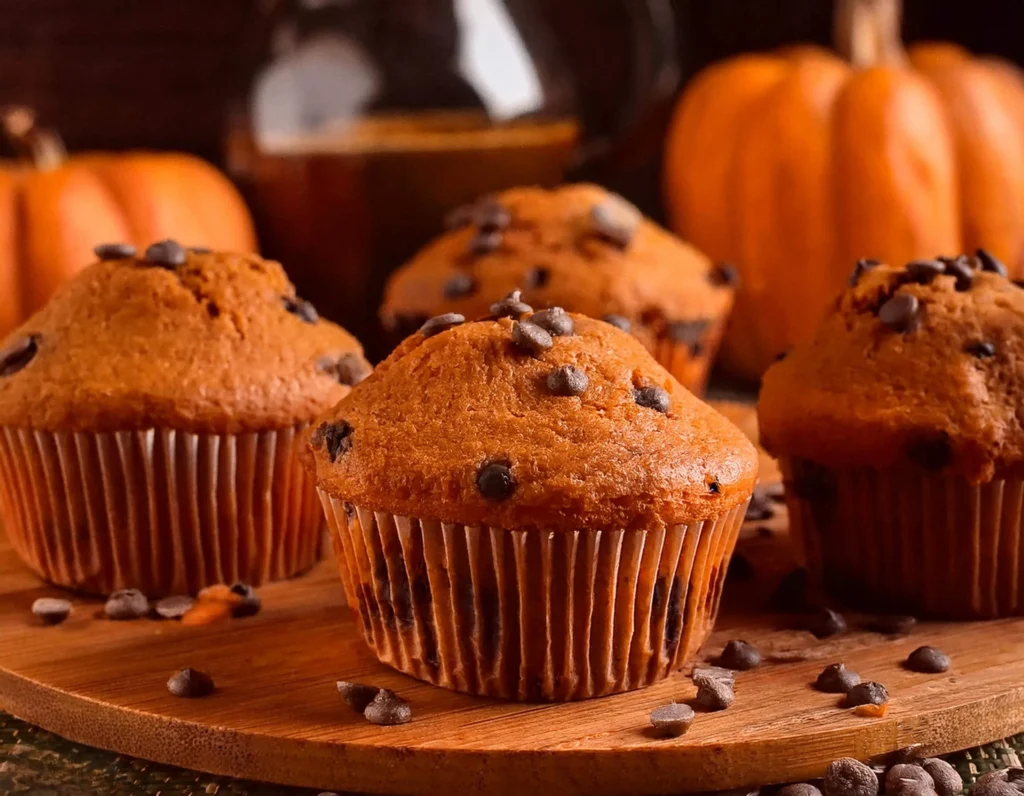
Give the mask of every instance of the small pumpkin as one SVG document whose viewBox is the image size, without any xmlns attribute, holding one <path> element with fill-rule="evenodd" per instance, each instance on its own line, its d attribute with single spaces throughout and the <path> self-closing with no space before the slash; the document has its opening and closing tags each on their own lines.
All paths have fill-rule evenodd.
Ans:
<svg viewBox="0 0 1024 796">
<path fill-rule="evenodd" d="M 253 225 L 244 202 L 227 178 L 206 162 L 192 156 L 169 153 L 131 152 L 123 154 L 91 153 L 68 157 L 57 134 L 36 127 L 32 112 L 22 107 L 0 111 L 0 130 L 22 156 L 16 160 L 0 160 L 0 337 L 45 303 L 59 285 L 93 260 L 92 247 L 103 242 L 128 242 L 142 248 L 159 239 L 172 237 L 187 244 L 248 253 L 256 248 Z"/>
<path fill-rule="evenodd" d="M 1006 263 L 1013 276 L 1024 276 L 1024 73 L 1004 61 L 974 57 L 954 44 L 922 44 L 905 51 L 899 40 L 900 0 L 838 0 L 836 7 L 836 44 L 844 59 L 822 48 L 801 45 L 770 54 L 747 54 L 709 67 L 690 84 L 677 107 L 668 132 L 664 184 L 670 221 L 675 230 L 714 259 L 736 263 L 742 283 L 723 346 L 723 360 L 735 374 L 758 377 L 778 353 L 807 338 L 859 258 L 869 257 L 895 263 L 986 248 Z"/>
</svg>

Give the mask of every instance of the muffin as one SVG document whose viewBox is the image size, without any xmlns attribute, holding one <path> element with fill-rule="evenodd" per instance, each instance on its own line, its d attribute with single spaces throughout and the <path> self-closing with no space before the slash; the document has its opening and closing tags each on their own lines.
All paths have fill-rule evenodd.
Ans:
<svg viewBox="0 0 1024 796">
<path fill-rule="evenodd" d="M 742 432 L 684 388 L 631 336 L 607 323 L 553 309 L 535 313 L 517 300 L 495 305 L 496 319 L 467 323 L 458 315 L 437 316 L 404 342 L 319 425 L 312 436 L 317 483 L 333 536 L 350 605 L 357 611 L 363 636 L 380 660 L 412 676 L 459 691 L 525 701 L 583 699 L 642 687 L 661 679 L 696 653 L 714 624 L 727 566 L 756 477 L 756 452 Z"/>
<path fill-rule="evenodd" d="M 793 537 L 801 547 L 809 569 L 826 588 L 868 608 L 952 618 L 976 618 L 1020 614 L 1024 608 L 1024 581 L 1019 572 L 1024 514 L 1024 434 L 1020 399 L 1024 392 L 1024 290 L 1006 279 L 1003 266 L 982 250 L 978 256 L 915 261 L 898 268 L 861 260 L 847 290 L 837 299 L 811 342 L 793 350 L 765 374 L 758 410 L 763 445 L 782 461 Z"/>
<path fill-rule="evenodd" d="M 252 255 L 210 253 L 163 240 L 138 257 L 130 246 L 115 243 L 97 247 L 98 262 L 86 268 L 41 310 L 0 344 L 0 519 L 14 548 L 30 567 L 50 582 L 84 592 L 103 594 L 134 587 L 152 596 L 194 592 L 210 583 L 244 581 L 254 585 L 302 572 L 317 560 L 324 526 L 315 488 L 296 454 L 304 449 L 303 429 L 344 395 L 369 369 L 357 341 L 339 327 L 319 320 L 312 306 L 298 298 L 280 265 Z"/>
<path fill-rule="evenodd" d="M 429 317 L 454 311 L 472 320 L 485 315 L 493 298 L 520 289 L 522 299 L 539 309 L 555 306 L 612 322 L 635 335 L 663 366 L 686 387 L 697 392 L 703 390 L 734 298 L 734 268 L 714 265 L 707 257 L 644 217 L 627 201 L 594 185 L 581 184 L 554 189 L 519 188 L 483 198 L 472 207 L 460 208 L 449 219 L 450 231 L 431 243 L 389 279 L 381 312 L 382 324 L 399 338 L 415 331 Z"/>
</svg>

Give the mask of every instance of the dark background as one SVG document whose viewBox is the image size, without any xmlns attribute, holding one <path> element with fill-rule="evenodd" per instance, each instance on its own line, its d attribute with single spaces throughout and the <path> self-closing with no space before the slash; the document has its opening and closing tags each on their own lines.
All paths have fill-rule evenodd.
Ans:
<svg viewBox="0 0 1024 796">
<path fill-rule="evenodd" d="M 254 28 L 263 0 L 0 0 L 0 104 L 20 101 L 36 108 L 42 121 L 60 131 L 70 149 L 147 147 L 186 150 L 223 163 L 224 116 L 233 98 L 238 97 L 252 68 Z M 831 41 L 831 0 L 674 0 L 678 56 L 683 80 L 708 63 L 731 54 L 799 41 Z M 575 74 L 584 122 L 594 132 L 611 127 L 626 79 L 622 2 L 633 0 L 536 0 L 560 39 L 561 47 Z M 950 39 L 981 53 L 998 54 L 1024 64 L 1024 0 L 905 0 L 904 39 Z M 651 126 L 633 141 L 627 158 L 579 175 L 611 183 L 657 215 L 658 149 L 668 110 L 664 108 Z"/>
</svg>

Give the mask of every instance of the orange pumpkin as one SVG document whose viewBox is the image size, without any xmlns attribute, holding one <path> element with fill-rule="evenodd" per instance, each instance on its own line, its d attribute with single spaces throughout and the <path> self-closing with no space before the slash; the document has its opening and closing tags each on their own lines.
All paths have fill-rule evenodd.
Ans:
<svg viewBox="0 0 1024 796">
<path fill-rule="evenodd" d="M 170 236 L 186 244 L 238 251 L 253 251 L 256 247 L 253 224 L 243 201 L 226 177 L 204 161 L 187 155 L 141 152 L 67 156 L 57 135 L 35 128 L 32 112 L 18 107 L 0 114 L 2 130 L 24 157 L 16 161 L 0 161 L 0 337 L 44 304 L 59 285 L 93 260 L 92 248 L 102 242 L 129 242 L 141 247 Z"/>
<path fill-rule="evenodd" d="M 1013 276 L 1024 276 L 1024 74 L 1003 61 L 973 57 L 953 44 L 922 44 L 905 51 L 899 42 L 899 0 L 838 0 L 836 11 L 836 40 L 843 59 L 823 49 L 800 45 L 772 54 L 745 55 L 709 67 L 691 83 L 678 105 L 668 133 L 664 184 L 670 221 L 680 234 L 715 259 L 736 263 L 743 281 L 722 349 L 728 369 L 747 377 L 758 377 L 778 353 L 807 338 L 859 258 L 868 257 L 895 263 L 986 248 L 1006 263 Z"/>
</svg>

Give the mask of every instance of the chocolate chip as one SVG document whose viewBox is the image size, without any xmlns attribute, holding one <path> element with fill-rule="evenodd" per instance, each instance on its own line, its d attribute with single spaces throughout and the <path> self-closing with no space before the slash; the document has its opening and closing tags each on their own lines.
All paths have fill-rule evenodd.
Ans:
<svg viewBox="0 0 1024 796">
<path fill-rule="evenodd" d="M 920 766 L 912 763 L 895 764 L 886 774 L 885 783 L 887 796 L 894 796 L 897 792 L 901 792 L 907 783 L 914 783 L 922 785 L 931 790 L 935 785 L 934 781 L 928 772 Z"/>
<path fill-rule="evenodd" d="M 632 324 L 627 318 L 621 315 L 612 313 L 613 314 L 607 314 L 602 317 L 603 321 L 612 325 L 627 333 L 631 331 Z"/>
<path fill-rule="evenodd" d="M 860 683 L 860 678 L 857 673 L 847 669 L 844 663 L 835 663 L 826 667 L 818 676 L 814 686 L 820 691 L 827 693 L 845 694 L 854 686 Z"/>
<path fill-rule="evenodd" d="M 955 277 L 955 289 L 961 293 L 970 289 L 973 283 L 974 275 L 973 269 L 964 261 L 959 259 L 945 261 L 946 265 L 945 274 Z"/>
<path fill-rule="evenodd" d="M 669 394 L 663 388 L 656 386 L 647 386 L 634 390 L 634 400 L 637 405 L 667 414 L 670 408 L 671 403 Z"/>
<path fill-rule="evenodd" d="M 530 289 L 537 289 L 545 287 L 550 282 L 550 269 L 543 266 L 536 266 L 527 273 L 524 279 L 524 285 Z"/>
<path fill-rule="evenodd" d="M 846 699 L 845 703 L 847 707 L 855 707 L 863 705 L 880 705 L 888 703 L 888 693 L 884 686 L 877 682 L 869 681 L 860 683 L 852 687 L 847 693 Z"/>
<path fill-rule="evenodd" d="M 590 214 L 591 227 L 594 234 L 621 249 L 625 250 L 630 244 L 639 225 L 641 218 L 639 211 L 631 204 L 622 198 L 614 195 L 601 202 L 592 206 Z"/>
<path fill-rule="evenodd" d="M 318 313 L 311 303 L 296 297 L 283 296 L 282 303 L 286 311 L 296 316 L 306 323 L 315 324 L 319 319 Z"/>
<path fill-rule="evenodd" d="M 135 256 L 137 252 L 135 245 L 124 243 L 103 243 L 94 247 L 93 252 L 98 259 L 104 261 L 131 258 Z"/>
<path fill-rule="evenodd" d="M 532 312 L 533 308 L 521 300 L 521 290 L 514 290 L 500 300 L 490 305 L 490 313 L 495 318 L 500 318 L 509 317 L 515 319 L 521 318 L 524 315 Z"/>
<path fill-rule="evenodd" d="M 354 429 L 347 421 L 342 420 L 335 423 L 323 422 L 312 435 L 311 444 L 317 448 L 326 448 L 331 463 L 335 463 L 340 455 L 346 452 L 351 448 Z"/>
<path fill-rule="evenodd" d="M 989 772 L 978 778 L 975 784 L 970 791 L 970 796 L 1019 796 L 1021 792 L 1015 784 L 1011 784 L 1007 770 L 1002 769 Z"/>
<path fill-rule="evenodd" d="M 496 250 L 501 246 L 503 239 L 502 233 L 497 231 L 480 231 L 473 236 L 469 242 L 468 251 L 473 256 L 480 256 L 488 254 Z"/>
<path fill-rule="evenodd" d="M 668 324 L 667 329 L 668 336 L 675 342 L 683 344 L 689 347 L 691 356 L 696 357 L 702 353 L 705 334 L 710 326 L 710 322 L 704 319 L 692 321 L 678 321 Z"/>
<path fill-rule="evenodd" d="M 852 758 L 842 758 L 833 762 L 827 767 L 824 782 L 824 791 L 827 796 L 878 796 L 879 790 L 879 784 L 877 776 L 870 767 Z"/>
<path fill-rule="evenodd" d="M 447 313 L 430 318 L 422 325 L 419 330 L 423 337 L 428 338 L 465 323 L 465 317 L 457 313 Z"/>
<path fill-rule="evenodd" d="M 875 618 L 866 625 L 870 631 L 886 635 L 906 635 L 910 634 L 917 624 L 917 620 L 913 616 L 899 615 L 884 615 Z"/>
<path fill-rule="evenodd" d="M 511 497 L 517 489 L 517 483 L 511 471 L 510 464 L 503 462 L 490 462 L 483 465 L 479 470 L 476 481 L 479 491 L 485 498 L 495 501 L 502 501 Z"/>
<path fill-rule="evenodd" d="M 929 439 L 922 439 L 910 442 L 907 447 L 907 454 L 910 461 L 927 470 L 932 471 L 942 470 L 952 461 L 953 455 L 952 446 L 947 433 L 943 432 L 940 436 Z"/>
<path fill-rule="evenodd" d="M 747 671 L 758 667 L 762 661 L 762 656 L 757 648 L 745 641 L 739 640 L 731 640 L 726 645 L 718 660 L 720 666 L 734 671 Z"/>
<path fill-rule="evenodd" d="M 1002 262 L 989 252 L 983 248 L 978 248 L 975 255 L 979 261 L 982 271 L 987 272 L 995 273 L 1005 278 L 1008 274 L 1007 268 Z"/>
<path fill-rule="evenodd" d="M 372 369 L 366 361 L 358 354 L 354 352 L 349 352 L 341 355 L 321 357 L 317 364 L 318 369 L 323 373 L 330 376 L 344 386 L 353 386 L 359 383 L 368 376 Z"/>
<path fill-rule="evenodd" d="M 31 609 L 33 614 L 45 625 L 56 625 L 61 623 L 68 617 L 72 610 L 72 605 L 68 600 L 59 598 L 38 598 L 33 603 Z"/>
<path fill-rule="evenodd" d="M 172 596 L 161 599 L 155 605 L 154 610 L 157 616 L 164 619 L 180 619 L 194 606 L 195 602 L 192 597 L 182 595 L 180 596 Z"/>
<path fill-rule="evenodd" d="M 589 382 L 587 375 L 582 371 L 570 365 L 565 365 L 557 368 L 550 373 L 547 379 L 548 389 L 554 394 L 560 396 L 577 396 L 583 394 L 587 389 Z"/>
<path fill-rule="evenodd" d="M 511 334 L 512 340 L 515 346 L 524 352 L 536 355 L 553 346 L 553 341 L 549 332 L 534 323 L 525 321 L 514 321 Z"/>
<path fill-rule="evenodd" d="M 446 214 L 443 220 L 444 227 L 449 230 L 454 230 L 471 224 L 473 220 L 473 209 L 472 205 L 462 205 L 453 209 Z"/>
<path fill-rule="evenodd" d="M 360 683 L 338 680 L 336 684 L 337 690 L 346 704 L 356 712 L 362 714 L 377 695 L 381 689 L 375 686 Z"/>
<path fill-rule="evenodd" d="M 575 324 L 570 314 L 560 307 L 553 307 L 533 314 L 529 320 L 554 336 L 572 336 L 575 332 Z"/>
<path fill-rule="evenodd" d="M 200 698 L 212 694 L 215 688 L 213 680 L 209 674 L 192 668 L 186 668 L 172 675 L 167 682 L 167 688 L 172 695 L 183 698 Z"/>
<path fill-rule="evenodd" d="M 188 248 L 188 252 L 193 254 L 200 255 L 205 255 L 212 254 L 213 250 L 209 247 L 203 246 L 192 246 Z"/>
<path fill-rule="evenodd" d="M 996 352 L 994 344 L 987 341 L 976 341 L 967 344 L 964 349 L 965 353 L 970 354 L 978 358 L 989 358 L 994 356 Z"/>
<path fill-rule="evenodd" d="M 16 339 L 0 350 L 0 377 L 7 377 L 16 374 L 28 365 L 34 358 L 38 352 L 39 348 L 38 342 L 40 338 L 38 335 L 28 335 Z"/>
<path fill-rule="evenodd" d="M 744 521 L 762 521 L 770 519 L 775 516 L 775 509 L 770 501 L 763 491 L 755 489 L 750 501 L 745 512 Z"/>
<path fill-rule="evenodd" d="M 713 285 L 735 287 L 739 285 L 740 279 L 738 269 L 731 263 L 720 263 L 715 266 L 709 274 L 709 279 Z"/>
<path fill-rule="evenodd" d="M 388 689 L 381 688 L 364 710 L 364 716 L 370 722 L 377 725 L 388 726 L 400 725 L 409 722 L 413 716 L 409 703 Z"/>
<path fill-rule="evenodd" d="M 910 654 L 905 663 L 905 667 L 913 672 L 934 674 L 946 672 L 951 664 L 950 657 L 936 647 L 930 646 L 921 646 Z"/>
<path fill-rule="evenodd" d="M 711 480 L 708 481 L 708 491 L 713 494 L 721 494 L 721 486 L 717 479 L 711 476 Z"/>
<path fill-rule="evenodd" d="M 207 302 L 206 307 L 207 312 L 210 318 L 216 318 L 221 315 L 221 311 L 218 305 L 213 301 L 211 300 Z"/>
<path fill-rule="evenodd" d="M 472 211 L 473 221 L 481 231 L 490 232 L 504 230 L 511 224 L 511 212 L 493 197 L 485 197 L 477 202 Z"/>
<path fill-rule="evenodd" d="M 726 681 L 707 679 L 699 682 L 695 702 L 698 706 L 709 711 L 719 711 L 728 708 L 734 701 L 735 697 L 732 685 Z"/>
<path fill-rule="evenodd" d="M 944 263 L 938 260 L 920 259 L 909 262 L 906 267 L 907 275 L 915 282 L 922 284 L 928 284 L 941 274 L 945 273 L 946 267 Z"/>
<path fill-rule="evenodd" d="M 943 760 L 935 758 L 929 758 L 921 761 L 920 765 L 932 778 L 937 796 L 959 796 L 963 789 L 963 780 L 958 771 L 949 763 Z"/>
<path fill-rule="evenodd" d="M 891 330 L 902 333 L 914 331 L 920 324 L 920 303 L 916 296 L 910 294 L 902 293 L 889 298 L 878 311 L 878 319 Z"/>
<path fill-rule="evenodd" d="M 650 723 L 657 733 L 665 737 L 679 737 L 686 733 L 693 721 L 695 716 L 694 710 L 687 705 L 679 703 L 673 703 L 654 709 L 650 715 Z"/>
<path fill-rule="evenodd" d="M 172 269 L 185 263 L 187 259 L 186 249 L 175 241 L 169 239 L 152 244 L 146 249 L 143 258 L 147 263 L 165 268 Z"/>
<path fill-rule="evenodd" d="M 868 258 L 862 258 L 855 263 L 853 270 L 849 279 L 849 283 L 850 287 L 856 287 L 861 277 L 868 271 L 882 264 L 879 260 Z"/>
<path fill-rule="evenodd" d="M 726 576 L 729 581 L 745 582 L 755 579 L 755 570 L 747 557 L 741 553 L 735 552 L 729 562 Z"/>
<path fill-rule="evenodd" d="M 465 297 L 471 295 L 476 291 L 477 287 L 475 280 L 468 274 L 464 273 L 457 273 L 448 279 L 444 286 L 443 294 L 446 299 L 451 300 Z"/>
<path fill-rule="evenodd" d="M 809 574 L 805 568 L 800 567 L 789 572 L 781 579 L 770 599 L 771 605 L 777 610 L 790 613 L 802 611 L 808 606 Z"/>
<path fill-rule="evenodd" d="M 824 639 L 847 632 L 847 623 L 843 615 L 829 608 L 823 608 L 808 619 L 807 628 L 817 639 Z"/>
<path fill-rule="evenodd" d="M 821 791 L 816 787 L 808 783 L 796 783 L 785 786 L 778 791 L 776 796 L 822 796 Z"/>
<path fill-rule="evenodd" d="M 232 615 L 236 618 L 242 618 L 252 616 L 260 612 L 262 606 L 261 599 L 253 587 L 247 584 L 240 582 L 236 582 L 230 588 L 231 593 L 240 597 L 241 601 L 232 603 Z"/>
<path fill-rule="evenodd" d="M 695 685 L 700 685 L 704 682 L 709 681 L 719 681 L 724 682 L 731 686 L 735 684 L 735 672 L 730 669 L 714 666 L 702 666 L 694 669 L 691 678 Z"/>
<path fill-rule="evenodd" d="M 145 595 L 137 589 L 117 590 L 109 596 L 104 607 L 105 616 L 112 620 L 132 620 L 144 617 L 149 613 L 149 602 Z"/>
</svg>

